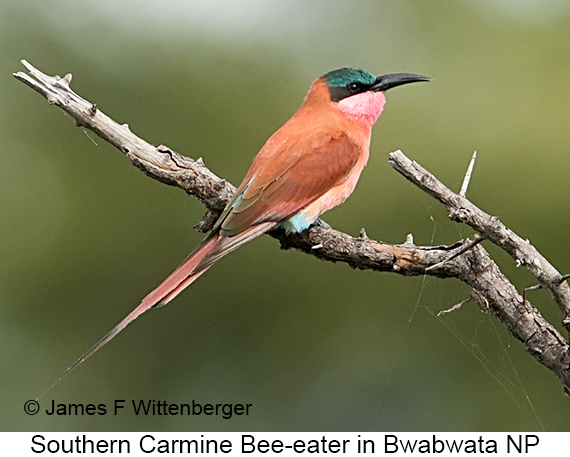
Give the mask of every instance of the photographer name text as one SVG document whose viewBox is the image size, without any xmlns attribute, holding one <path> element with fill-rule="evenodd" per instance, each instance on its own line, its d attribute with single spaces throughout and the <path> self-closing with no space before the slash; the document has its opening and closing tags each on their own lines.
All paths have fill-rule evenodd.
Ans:
<svg viewBox="0 0 570 457">
<path fill-rule="evenodd" d="M 245 404 L 237 403 L 199 403 L 194 400 L 190 403 L 170 403 L 164 400 L 121 400 L 116 400 L 110 405 L 103 403 L 96 404 L 70 403 L 56 403 L 53 399 L 43 412 L 49 416 L 91 416 L 98 415 L 103 416 L 108 414 L 117 415 L 129 413 L 139 416 L 218 416 L 226 420 L 236 416 L 249 415 L 253 405 L 249 403 Z"/>
</svg>

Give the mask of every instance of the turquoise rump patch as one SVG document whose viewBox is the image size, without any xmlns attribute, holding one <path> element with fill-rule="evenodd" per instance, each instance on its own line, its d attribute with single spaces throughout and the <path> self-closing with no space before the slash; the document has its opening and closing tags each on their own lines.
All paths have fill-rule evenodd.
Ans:
<svg viewBox="0 0 570 457">
<path fill-rule="evenodd" d="M 301 232 L 306 229 L 315 222 L 316 218 L 313 218 L 301 212 L 295 215 L 284 222 L 280 224 L 280 227 L 286 231 L 286 233 L 297 233 Z"/>
</svg>

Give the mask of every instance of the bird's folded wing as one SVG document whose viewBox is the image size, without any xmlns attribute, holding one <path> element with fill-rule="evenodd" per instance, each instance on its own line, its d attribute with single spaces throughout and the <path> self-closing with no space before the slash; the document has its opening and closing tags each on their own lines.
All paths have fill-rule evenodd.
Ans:
<svg viewBox="0 0 570 457">
<path fill-rule="evenodd" d="M 232 236 L 253 225 L 268 221 L 283 222 L 348 178 L 362 151 L 348 136 L 342 133 L 335 136 L 325 132 L 317 132 L 303 141 L 296 138 L 283 142 L 280 148 L 271 150 L 271 160 L 266 160 L 261 152 L 231 203 L 226 207 L 226 212 L 220 219 L 218 226 L 222 236 Z"/>
</svg>

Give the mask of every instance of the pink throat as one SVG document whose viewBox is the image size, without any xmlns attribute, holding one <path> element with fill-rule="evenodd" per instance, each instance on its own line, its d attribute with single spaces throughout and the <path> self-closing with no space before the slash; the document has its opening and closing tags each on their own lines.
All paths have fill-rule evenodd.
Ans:
<svg viewBox="0 0 570 457">
<path fill-rule="evenodd" d="M 354 119 L 359 120 L 371 127 L 375 123 L 382 112 L 385 102 L 385 96 L 383 92 L 378 92 L 368 91 L 363 93 L 362 93 L 345 98 L 338 102 L 338 109 L 347 116 Z"/>
</svg>

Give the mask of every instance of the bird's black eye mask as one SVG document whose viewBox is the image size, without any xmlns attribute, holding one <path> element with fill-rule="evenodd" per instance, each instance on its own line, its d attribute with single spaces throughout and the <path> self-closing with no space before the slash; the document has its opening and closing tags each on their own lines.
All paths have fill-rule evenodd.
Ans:
<svg viewBox="0 0 570 457">
<path fill-rule="evenodd" d="M 351 82 L 345 86 L 337 87 L 329 87 L 330 98 L 332 102 L 337 102 L 343 99 L 351 96 L 356 94 L 365 92 L 369 90 L 371 86 L 360 82 Z"/>
</svg>

